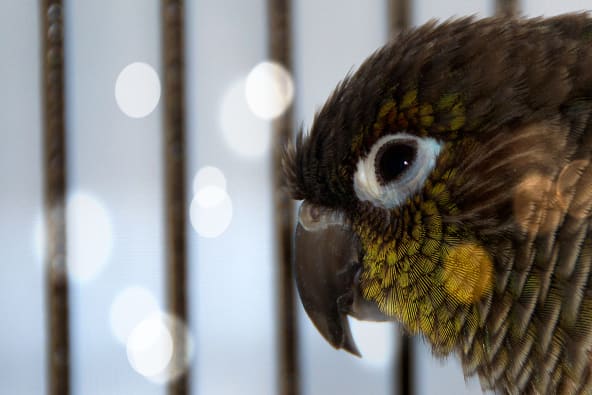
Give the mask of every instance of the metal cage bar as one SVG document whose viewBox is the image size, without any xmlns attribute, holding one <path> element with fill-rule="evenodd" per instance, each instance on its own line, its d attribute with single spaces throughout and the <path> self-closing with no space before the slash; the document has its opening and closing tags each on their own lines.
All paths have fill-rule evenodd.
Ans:
<svg viewBox="0 0 592 395">
<path fill-rule="evenodd" d="M 282 188 L 281 156 L 283 147 L 292 138 L 293 126 L 293 111 L 291 105 L 283 115 L 273 122 L 273 138 L 272 179 L 274 191 L 274 216 L 277 282 L 277 314 L 278 318 L 277 335 L 279 359 L 278 370 L 278 393 L 286 395 L 298 395 L 300 391 L 297 315 L 293 274 L 291 265 L 292 253 L 292 237 L 294 225 L 293 218 L 293 203 Z M 271 60 L 281 64 L 288 70 L 292 70 L 292 31 L 291 0 L 268 0 L 268 18 L 269 52 Z"/>
<path fill-rule="evenodd" d="M 66 395 L 70 393 L 70 357 L 68 283 L 66 255 L 66 152 L 65 129 L 64 82 L 63 8 L 61 0 L 41 0 L 42 22 L 43 106 L 44 116 L 43 121 L 44 160 L 44 204 L 46 243 L 45 250 L 45 265 L 47 278 L 48 362 L 48 393 L 54 395 Z"/>
<path fill-rule="evenodd" d="M 415 363 L 413 338 L 397 329 L 399 336 L 399 344 L 398 351 L 394 365 L 394 370 L 392 390 L 394 394 L 407 395 L 411 395 L 415 394 L 415 388 L 414 381 L 415 371 L 414 367 Z M 393 37 L 400 31 L 410 28 L 412 24 L 412 0 L 388 0 L 388 16 L 389 38 Z"/>
<path fill-rule="evenodd" d="M 512 17 L 519 15 L 520 7 L 519 0 L 495 0 L 495 11 L 497 15 Z"/>
<path fill-rule="evenodd" d="M 185 97 L 184 64 L 184 7 L 183 0 L 161 0 L 162 24 L 162 47 L 163 62 L 164 138 L 166 219 L 166 260 L 168 307 L 170 313 L 187 324 L 188 316 L 186 230 L 185 140 Z M 187 359 L 187 336 L 181 328 L 173 328 L 172 334 L 175 346 L 174 360 L 170 362 L 174 369 L 185 366 Z M 186 395 L 190 393 L 188 369 L 169 383 L 168 393 L 172 395 Z"/>
<path fill-rule="evenodd" d="M 400 31 L 411 27 L 412 0 L 388 0 L 388 17 L 389 37 L 393 36 Z"/>
<path fill-rule="evenodd" d="M 415 386 L 415 354 L 414 341 L 413 337 L 405 334 L 400 334 L 400 343 L 398 357 L 395 366 L 396 371 L 394 377 L 393 394 L 412 395 L 416 393 Z"/>
</svg>

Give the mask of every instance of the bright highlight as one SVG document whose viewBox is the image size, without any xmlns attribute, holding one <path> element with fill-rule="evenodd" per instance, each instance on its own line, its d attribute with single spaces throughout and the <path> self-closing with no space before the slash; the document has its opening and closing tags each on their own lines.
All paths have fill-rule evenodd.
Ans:
<svg viewBox="0 0 592 395">
<path fill-rule="evenodd" d="M 157 73 L 150 65 L 140 62 L 136 62 L 128 65 L 121 71 L 117 78 L 115 85 L 115 98 L 118 105 L 122 112 L 128 116 L 134 118 L 141 118 L 150 114 L 156 107 L 160 99 L 161 91 L 160 80 Z"/>
<path fill-rule="evenodd" d="M 293 101 L 294 93 L 294 85 L 293 80 L 289 72 L 281 64 L 270 62 L 262 62 L 255 66 L 249 74 L 246 81 L 246 99 L 250 109 L 256 116 L 267 120 L 275 118 L 283 114 Z"/>
<path fill-rule="evenodd" d="M 193 227 L 201 237 L 214 238 L 219 236 L 226 231 L 231 222 L 233 214 L 233 208 L 231 199 L 225 190 L 215 186 L 206 186 L 196 192 L 190 206 L 190 219 Z"/>
<path fill-rule="evenodd" d="M 119 293 L 113 302 L 110 309 L 110 325 L 112 333 L 120 343 L 125 344 L 133 330 L 146 318 L 158 311 L 158 304 L 156 299 L 151 292 L 144 288 L 139 286 L 130 286 Z"/>
<path fill-rule="evenodd" d="M 129 336 L 126 345 L 128 360 L 134 370 L 151 381 L 157 383 L 166 383 L 178 377 L 187 370 L 193 357 L 193 342 L 187 327 L 182 321 L 171 315 L 161 312 L 156 312 L 140 322 L 133 330 Z"/>
<path fill-rule="evenodd" d="M 173 352 L 173 339 L 168 327 L 159 315 L 156 314 L 144 320 L 136 326 L 129 336 L 127 343 L 127 353 L 129 362 L 135 371 L 148 378 L 156 377 L 164 373 L 172 358 Z"/>
<path fill-rule="evenodd" d="M 263 156 L 269 149 L 271 137 L 271 127 L 270 123 L 256 116 L 248 107 L 245 95 L 245 80 L 244 78 L 237 81 L 228 88 L 223 97 L 220 108 L 220 124 L 224 139 L 228 146 L 236 153 L 244 157 L 251 158 L 257 158 Z"/>
<path fill-rule="evenodd" d="M 225 177 L 222 171 L 216 167 L 210 166 L 206 166 L 199 169 L 193 180 L 193 192 L 196 193 L 201 189 L 210 186 L 214 186 L 226 191 L 227 182 Z"/>
</svg>

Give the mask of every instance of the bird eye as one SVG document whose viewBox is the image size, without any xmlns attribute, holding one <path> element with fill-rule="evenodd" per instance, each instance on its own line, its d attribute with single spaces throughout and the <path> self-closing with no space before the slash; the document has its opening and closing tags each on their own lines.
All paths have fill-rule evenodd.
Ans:
<svg viewBox="0 0 592 395">
<path fill-rule="evenodd" d="M 375 165 L 376 173 L 379 182 L 384 185 L 401 177 L 404 172 L 409 169 L 415 160 L 417 151 L 415 141 L 411 140 L 407 141 L 392 141 L 383 145 L 377 152 Z"/>
<path fill-rule="evenodd" d="M 422 138 L 405 133 L 383 136 L 372 147 L 367 156 L 359 160 L 354 177 L 354 189 L 358 198 L 386 208 L 391 208 L 399 206 L 413 194 L 421 190 L 428 176 L 433 169 L 442 144 L 433 138 Z"/>
</svg>

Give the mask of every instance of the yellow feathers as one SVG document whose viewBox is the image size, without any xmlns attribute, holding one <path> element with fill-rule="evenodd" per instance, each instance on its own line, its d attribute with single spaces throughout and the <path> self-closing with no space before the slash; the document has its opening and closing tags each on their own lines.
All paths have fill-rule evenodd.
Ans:
<svg viewBox="0 0 592 395">
<path fill-rule="evenodd" d="M 467 243 L 450 248 L 447 252 L 443 260 L 442 281 L 449 296 L 462 303 L 467 304 L 473 303 L 477 301 L 492 290 L 493 282 L 493 265 L 492 260 L 485 250 L 475 243 Z"/>
</svg>

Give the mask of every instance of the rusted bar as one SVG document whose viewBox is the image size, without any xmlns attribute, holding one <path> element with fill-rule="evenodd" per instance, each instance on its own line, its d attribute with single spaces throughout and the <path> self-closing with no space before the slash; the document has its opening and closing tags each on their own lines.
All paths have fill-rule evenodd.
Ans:
<svg viewBox="0 0 592 395">
<path fill-rule="evenodd" d="M 274 197 L 275 238 L 274 243 L 276 250 L 277 290 L 277 315 L 278 319 L 277 338 L 279 354 L 278 369 L 278 393 L 284 395 L 296 395 L 300 393 L 297 320 L 294 283 L 291 265 L 292 253 L 292 236 L 294 228 L 293 215 L 293 203 L 282 189 L 283 181 L 281 169 L 281 152 L 286 143 L 292 138 L 293 118 L 292 106 L 290 106 L 282 116 L 273 121 L 273 147 L 272 170 Z M 268 21 L 269 51 L 271 60 L 280 64 L 289 71 L 292 69 L 292 37 L 291 0 L 268 0 Z"/>
<path fill-rule="evenodd" d="M 393 36 L 402 30 L 407 29 L 411 26 L 411 14 L 412 10 L 411 6 L 411 0 L 389 0 L 388 3 L 389 27 L 389 38 Z"/>
<path fill-rule="evenodd" d="M 400 331 L 396 327 L 399 338 L 399 344 L 398 351 L 394 365 L 394 369 L 392 390 L 392 394 L 409 395 L 415 394 L 414 379 L 414 354 L 413 339 Z M 389 38 L 393 37 L 401 31 L 410 28 L 412 24 L 412 0 L 388 0 L 388 12 L 389 18 L 388 22 L 389 30 Z"/>
<path fill-rule="evenodd" d="M 495 9 L 497 15 L 511 17 L 517 16 L 519 12 L 519 0 L 495 0 L 495 5 L 496 11 Z"/>
<path fill-rule="evenodd" d="M 67 395 L 70 391 L 70 356 L 68 287 L 66 255 L 66 155 L 64 93 L 64 75 L 63 12 L 61 0 L 41 0 L 43 82 L 44 140 L 44 198 L 46 243 L 45 264 L 47 280 L 48 326 L 48 393 L 52 395 Z"/>
<path fill-rule="evenodd" d="M 187 220 L 185 174 L 185 103 L 184 80 L 184 5 L 182 0 L 162 0 L 162 27 L 163 35 L 162 46 L 163 58 L 164 148 L 165 154 L 166 244 L 168 309 L 170 313 L 185 323 L 188 323 L 186 236 L 186 224 Z M 187 340 L 183 331 L 179 330 L 173 333 L 175 350 L 171 364 L 174 370 L 184 367 L 187 360 Z M 172 395 L 189 395 L 189 369 L 184 371 L 169 383 L 168 393 Z"/>
</svg>

